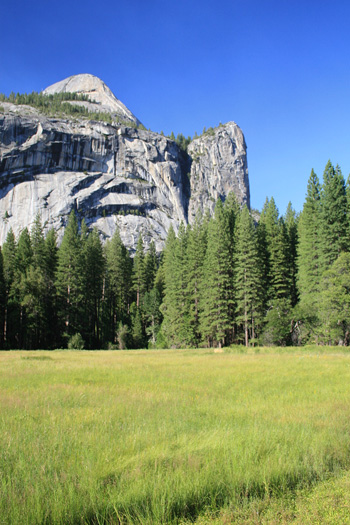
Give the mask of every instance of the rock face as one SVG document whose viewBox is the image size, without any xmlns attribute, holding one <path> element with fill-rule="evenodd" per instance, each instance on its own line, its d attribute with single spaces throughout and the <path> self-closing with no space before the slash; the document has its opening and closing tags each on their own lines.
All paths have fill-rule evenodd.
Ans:
<svg viewBox="0 0 350 525">
<path fill-rule="evenodd" d="M 91 112 L 95 111 L 109 113 L 112 115 L 118 116 L 123 120 L 132 122 L 138 125 L 141 123 L 124 104 L 119 100 L 115 96 L 102 80 L 95 76 L 90 74 L 81 74 L 69 77 L 46 88 L 43 93 L 48 95 L 58 93 L 76 93 L 87 96 L 92 102 L 72 101 L 72 104 L 85 106 Z"/>
<path fill-rule="evenodd" d="M 105 239 L 111 237 L 118 226 L 125 245 L 134 251 L 140 232 L 147 246 L 154 239 L 158 251 L 162 249 L 170 224 L 177 231 L 180 222 L 192 221 L 197 210 L 213 209 L 217 197 L 224 199 L 231 190 L 235 192 L 240 203 L 249 203 L 249 188 L 245 144 L 242 132 L 235 123 L 229 123 L 191 142 L 187 155 L 171 140 L 156 133 L 135 128 L 87 120 L 47 118 L 32 107 L 3 103 L 4 111 L 0 116 L 0 245 L 4 242 L 11 227 L 17 237 L 24 227 L 31 228 L 37 213 L 41 214 L 42 221 L 46 228 L 54 227 L 61 239 L 71 209 L 75 209 L 79 217 L 84 217 L 89 227 L 96 226 Z M 103 82 L 90 75 L 78 75 L 47 88 L 46 93 L 61 90 L 84 92 L 112 112 L 122 114 L 120 108 L 125 108 L 124 118 L 136 123 L 137 119 L 114 96 Z"/>
<path fill-rule="evenodd" d="M 234 192 L 239 203 L 250 205 L 249 181 L 248 176 L 247 160 L 245 139 L 241 130 L 234 122 L 230 122 L 225 125 L 221 125 L 213 131 L 213 129 L 191 142 L 188 148 L 188 152 L 192 160 L 190 177 L 191 185 L 191 196 L 188 214 L 189 223 L 193 221 L 199 209 L 203 214 L 207 208 L 212 213 L 218 198 L 225 199 L 229 192 Z"/>
</svg>

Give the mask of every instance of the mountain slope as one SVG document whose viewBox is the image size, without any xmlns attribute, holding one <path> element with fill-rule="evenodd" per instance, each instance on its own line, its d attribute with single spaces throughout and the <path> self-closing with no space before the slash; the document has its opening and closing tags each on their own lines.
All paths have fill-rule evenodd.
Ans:
<svg viewBox="0 0 350 525">
<path fill-rule="evenodd" d="M 71 76 L 48 87 L 42 93 L 50 96 L 57 93 L 75 93 L 87 96 L 91 102 L 83 102 L 71 101 L 75 105 L 81 105 L 85 107 L 90 111 L 104 112 L 113 115 L 117 115 L 123 119 L 139 125 L 140 122 L 132 113 L 111 91 L 102 80 L 95 76 L 90 74 L 78 74 L 80 75 Z"/>
<path fill-rule="evenodd" d="M 177 230 L 181 221 L 191 222 L 197 210 L 212 209 L 217 198 L 224 199 L 230 191 L 234 191 L 240 203 L 249 203 L 249 187 L 245 144 L 243 134 L 237 125 L 231 122 L 193 141 L 185 154 L 174 141 L 156 133 L 135 128 L 138 121 L 99 79 L 90 75 L 77 75 L 47 88 L 46 94 L 67 90 L 88 95 L 93 106 L 99 105 L 110 111 L 129 119 L 131 127 L 79 118 L 54 118 L 43 115 L 37 108 L 2 102 L 3 111 L 0 115 L 0 243 L 3 243 L 10 228 L 18 235 L 24 227 L 32 227 L 36 214 L 40 213 L 46 228 L 54 227 L 61 239 L 71 209 L 75 209 L 80 219 L 84 218 L 90 227 L 96 226 L 103 238 L 110 238 L 118 226 L 123 241 L 131 250 L 135 249 L 138 237 L 141 232 L 146 246 L 154 239 L 158 251 L 162 249 L 170 224 Z"/>
</svg>

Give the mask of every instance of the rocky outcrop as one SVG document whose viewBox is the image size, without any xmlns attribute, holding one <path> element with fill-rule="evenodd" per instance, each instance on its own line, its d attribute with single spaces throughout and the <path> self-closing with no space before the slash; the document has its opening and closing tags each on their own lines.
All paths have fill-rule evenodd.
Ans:
<svg viewBox="0 0 350 525">
<path fill-rule="evenodd" d="M 58 93 L 75 93 L 87 96 L 90 101 L 72 101 L 71 103 L 75 105 L 81 105 L 85 107 L 91 112 L 99 112 L 108 113 L 112 115 L 120 117 L 122 120 L 129 121 L 138 125 L 141 123 L 132 113 L 111 91 L 102 80 L 95 76 L 90 74 L 80 74 L 69 77 L 46 88 L 43 93 L 47 95 Z"/>
<path fill-rule="evenodd" d="M 48 118 L 32 108 L 2 102 L 4 110 L 0 115 L 0 243 L 3 243 L 10 228 L 18 235 L 25 226 L 30 228 L 39 212 L 46 229 L 54 227 L 61 239 L 71 209 L 75 209 L 80 218 L 84 218 L 90 227 L 96 226 L 104 238 L 110 238 L 118 226 L 125 245 L 134 251 L 139 234 L 142 233 L 146 247 L 153 238 L 158 250 L 162 249 L 170 224 L 177 231 L 180 222 L 192 221 L 197 210 L 213 209 L 216 198 L 224 199 L 230 191 L 234 191 L 240 202 L 249 204 L 249 189 L 245 145 L 242 131 L 232 122 L 191 142 L 186 155 L 173 141 L 159 134 L 137 128 L 80 119 Z M 83 78 L 84 92 L 96 97 L 94 80 Z M 54 85 L 71 92 L 74 86 L 71 79 Z M 101 105 L 108 106 L 109 100 L 101 98 Z M 97 83 L 97 92 L 101 87 L 103 97 L 106 91 Z M 81 81 L 75 88 L 83 92 Z"/>
<path fill-rule="evenodd" d="M 212 213 L 216 202 L 220 197 L 223 201 L 229 192 L 234 192 L 239 203 L 250 205 L 249 183 L 245 140 L 241 130 L 233 121 L 207 132 L 191 142 L 188 148 L 188 152 L 192 160 L 190 176 L 191 188 L 191 196 L 188 213 L 189 222 L 193 221 L 196 213 L 200 210 L 203 214 L 207 208 Z"/>
</svg>

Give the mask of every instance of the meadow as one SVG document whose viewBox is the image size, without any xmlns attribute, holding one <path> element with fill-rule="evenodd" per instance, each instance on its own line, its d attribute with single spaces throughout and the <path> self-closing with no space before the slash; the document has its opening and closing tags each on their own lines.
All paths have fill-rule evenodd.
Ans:
<svg viewBox="0 0 350 525">
<path fill-rule="evenodd" d="M 121 351 L 22 351 L 0 352 L 0 524 L 106 524 L 129 523 L 151 524 L 170 523 L 350 523 L 350 354 L 337 348 L 251 349 L 247 354 L 238 348 L 219 353 L 208 350 Z"/>
</svg>

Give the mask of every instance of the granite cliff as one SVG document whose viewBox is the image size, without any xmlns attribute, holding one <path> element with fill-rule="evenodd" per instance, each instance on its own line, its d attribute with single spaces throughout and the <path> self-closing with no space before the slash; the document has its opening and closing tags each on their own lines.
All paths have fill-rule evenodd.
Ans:
<svg viewBox="0 0 350 525">
<path fill-rule="evenodd" d="M 207 132 L 190 143 L 188 147 L 188 153 L 191 159 L 191 197 L 189 203 L 188 218 L 191 223 L 199 209 L 203 214 L 207 208 L 212 213 L 218 198 L 225 199 L 229 192 L 234 192 L 239 203 L 250 205 L 250 199 L 246 147 L 245 140 L 241 130 L 233 121 Z"/>
<path fill-rule="evenodd" d="M 11 226 L 16 237 L 24 227 L 30 228 L 39 212 L 46 228 L 54 227 L 61 238 L 71 209 L 75 209 L 79 217 L 84 217 L 89 227 L 96 226 L 104 238 L 110 238 L 118 225 L 123 241 L 131 250 L 135 248 L 138 236 L 141 231 L 146 245 L 153 239 L 158 250 L 162 249 L 170 224 L 177 230 L 181 221 L 192 222 L 197 210 L 213 209 L 217 197 L 224 199 L 230 191 L 234 191 L 240 203 L 249 203 L 249 188 L 245 141 L 240 128 L 233 122 L 223 125 L 192 141 L 186 153 L 173 141 L 161 135 L 140 128 L 138 119 L 118 100 L 102 81 L 91 75 L 76 75 L 47 88 L 43 94 L 70 92 L 86 94 L 89 101 L 78 102 L 92 111 L 109 112 L 112 116 L 112 124 L 80 118 L 48 117 L 33 107 L 3 102 L 0 117 L 0 245 L 4 241 Z"/>
</svg>

